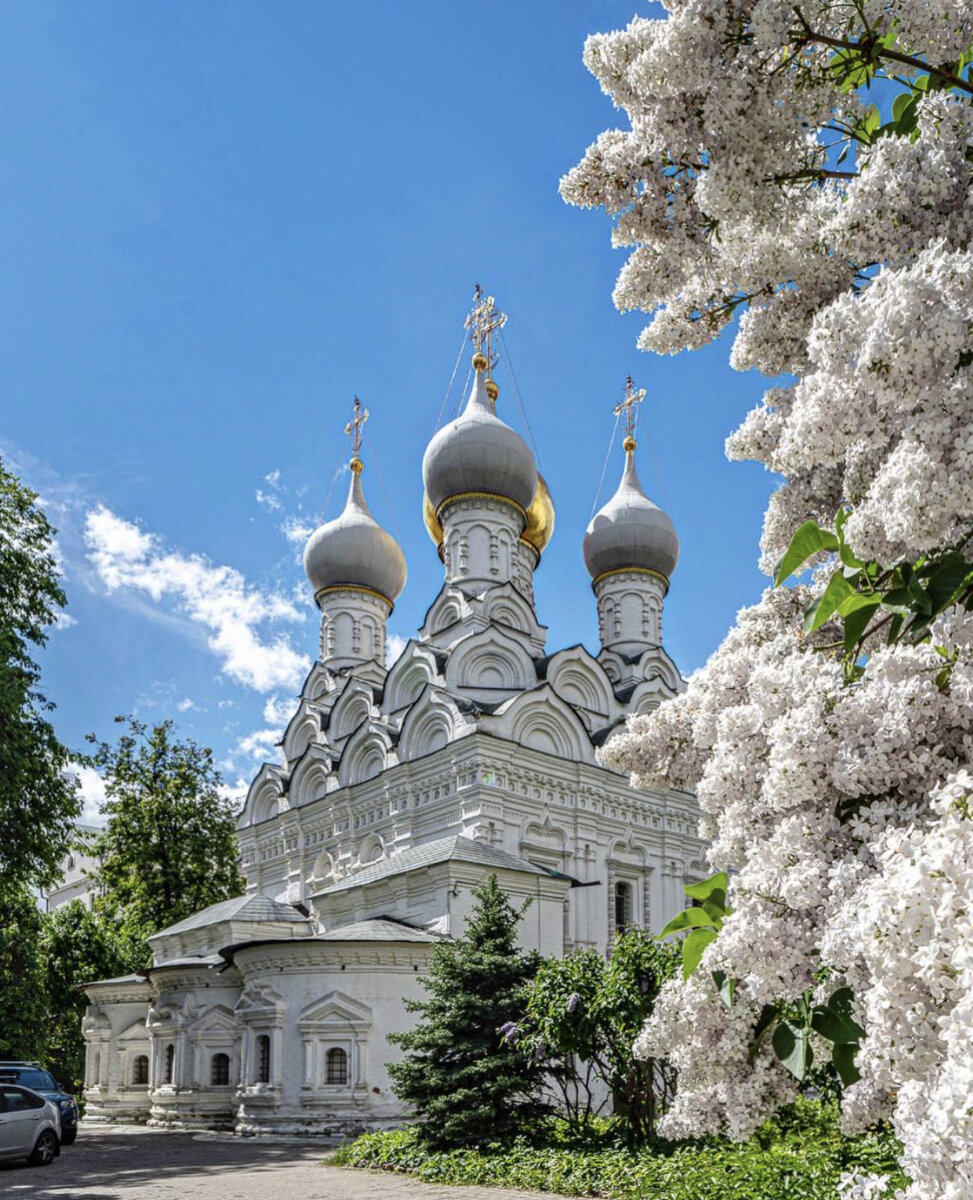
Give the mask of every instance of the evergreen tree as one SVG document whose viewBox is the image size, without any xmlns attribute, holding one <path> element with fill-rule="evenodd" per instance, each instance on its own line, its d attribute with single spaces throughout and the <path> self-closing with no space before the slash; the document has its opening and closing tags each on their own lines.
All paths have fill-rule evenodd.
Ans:
<svg viewBox="0 0 973 1200">
<path fill-rule="evenodd" d="M 37 496 L 6 471 L 0 461 L 0 893 L 9 893 L 12 910 L 18 908 L 23 885 L 42 886 L 55 879 L 80 807 L 75 781 L 66 771 L 68 755 L 44 714 L 52 707 L 38 690 L 39 670 L 31 656 L 30 646 L 44 646 L 48 631 L 65 601 L 52 551 L 55 532 L 36 503 Z M 11 979 L 0 958 L 0 989 Z"/>
<path fill-rule="evenodd" d="M 93 980 L 111 978 L 130 972 L 137 963 L 139 949 L 124 941 L 115 922 L 103 914 L 92 912 L 80 901 L 76 900 L 53 911 L 44 918 L 41 942 L 44 993 L 47 1007 L 46 1036 L 46 1062 L 72 1081 L 75 1092 L 80 1092 L 84 1078 L 85 1046 L 80 1024 L 88 1003 L 82 985 Z"/>
<path fill-rule="evenodd" d="M 522 912 L 515 912 L 500 887 L 494 874 L 473 892 L 476 902 L 464 936 L 438 945 L 432 951 L 429 971 L 423 982 L 429 999 L 407 1002 L 408 1011 L 422 1014 L 422 1022 L 411 1032 L 392 1035 L 389 1040 L 406 1050 L 405 1059 L 389 1066 L 395 1092 L 418 1112 L 423 1139 L 434 1147 L 481 1145 L 511 1136 L 542 1110 L 537 1098 L 544 1072 L 544 1064 L 505 1033 L 524 1011 L 528 986 L 540 963 L 537 954 L 521 954 L 516 947 L 516 928 Z"/>
<path fill-rule="evenodd" d="M 245 883 L 237 868 L 238 851 L 233 803 L 221 793 L 221 778 L 212 761 L 212 751 L 190 740 L 180 741 L 173 736 L 173 724 L 169 719 L 150 728 L 132 718 L 118 718 L 129 726 L 115 745 L 99 743 L 93 761 L 105 773 L 107 823 L 104 832 L 93 839 L 92 850 L 102 859 L 97 878 L 102 890 L 97 909 L 119 920 L 121 937 L 142 945 L 141 960 L 149 962 L 144 938 L 215 903 L 241 894 Z"/>
</svg>

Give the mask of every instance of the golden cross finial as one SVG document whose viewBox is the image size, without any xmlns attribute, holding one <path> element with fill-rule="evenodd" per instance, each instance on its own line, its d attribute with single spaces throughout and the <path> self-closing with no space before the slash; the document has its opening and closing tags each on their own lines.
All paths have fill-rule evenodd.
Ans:
<svg viewBox="0 0 973 1200">
<path fill-rule="evenodd" d="M 493 351 L 493 333 L 504 326 L 507 320 L 507 315 L 496 308 L 493 296 L 485 296 L 480 285 L 476 283 L 474 289 L 473 306 L 463 326 L 470 331 L 470 336 L 475 348 L 474 365 L 478 370 L 484 369 L 491 371 L 496 364 L 497 358 Z"/>
<path fill-rule="evenodd" d="M 638 407 L 646 397 L 646 390 L 642 388 L 636 389 L 632 377 L 628 376 L 626 381 L 625 398 L 614 407 L 613 412 L 616 417 L 624 416 L 625 424 L 625 437 L 623 446 L 626 451 L 633 451 L 636 447 L 635 435 L 638 419 Z"/>
<path fill-rule="evenodd" d="M 351 437 L 353 454 L 351 461 L 351 469 L 357 473 L 361 471 L 362 465 L 359 455 L 363 439 L 363 428 L 369 417 L 369 411 L 363 408 L 359 399 L 356 395 L 354 401 L 354 415 L 352 421 L 345 426 L 345 434 Z"/>
</svg>

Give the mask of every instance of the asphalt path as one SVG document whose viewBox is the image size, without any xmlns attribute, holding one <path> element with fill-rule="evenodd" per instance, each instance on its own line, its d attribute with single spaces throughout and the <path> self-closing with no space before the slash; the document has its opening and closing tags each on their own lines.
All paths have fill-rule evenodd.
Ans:
<svg viewBox="0 0 973 1200">
<path fill-rule="evenodd" d="M 494 1189 L 430 1185 L 406 1176 L 329 1167 L 321 1162 L 332 1146 L 325 1142 L 290 1139 L 245 1139 L 228 1136 L 163 1132 L 135 1126 L 82 1126 L 77 1141 L 48 1167 L 30 1167 L 20 1163 L 0 1162 L 0 1196 L 5 1200 L 250 1200 L 531 1200 L 539 1200 L 538 1194 Z"/>
</svg>

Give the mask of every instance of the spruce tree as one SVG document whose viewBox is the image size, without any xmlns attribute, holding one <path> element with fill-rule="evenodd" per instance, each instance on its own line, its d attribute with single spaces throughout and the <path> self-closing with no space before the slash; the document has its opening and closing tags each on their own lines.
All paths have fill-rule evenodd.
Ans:
<svg viewBox="0 0 973 1200">
<path fill-rule="evenodd" d="M 522 954 L 515 943 L 519 916 L 492 875 L 473 892 L 476 902 L 463 937 L 438 944 L 432 951 L 429 971 L 423 981 L 429 999 L 407 1002 L 408 1010 L 423 1015 L 419 1026 L 410 1032 L 391 1035 L 390 1040 L 407 1051 L 405 1059 L 389 1067 L 395 1093 L 417 1111 L 422 1138 L 432 1147 L 478 1146 L 501 1140 L 523 1129 L 542 1110 L 537 1098 L 545 1065 L 507 1034 L 525 1011 L 527 988 L 541 961 L 536 954 Z"/>
</svg>

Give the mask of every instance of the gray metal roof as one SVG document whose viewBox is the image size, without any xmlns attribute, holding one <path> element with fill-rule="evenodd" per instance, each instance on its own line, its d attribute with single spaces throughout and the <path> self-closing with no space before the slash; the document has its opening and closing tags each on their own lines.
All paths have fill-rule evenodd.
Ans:
<svg viewBox="0 0 973 1200">
<path fill-rule="evenodd" d="M 149 939 L 150 942 L 159 937 L 187 932 L 212 926 L 230 920 L 250 922 L 303 922 L 307 920 L 292 905 L 283 903 L 259 893 L 255 893 L 220 902 L 160 931 Z"/>
<path fill-rule="evenodd" d="M 346 890 L 410 871 L 417 870 L 448 861 L 461 861 L 498 869 L 503 869 L 538 875 L 548 875 L 546 871 L 516 856 L 461 835 L 454 835 L 415 846 L 365 867 L 351 875 L 318 891 L 315 895 L 326 895 Z"/>
<path fill-rule="evenodd" d="M 397 921 L 381 918 L 373 918 L 338 927 L 316 936 L 314 941 L 362 941 L 369 942 L 380 941 L 385 942 L 390 941 L 428 943 L 436 943 L 443 939 L 413 926 Z"/>
<path fill-rule="evenodd" d="M 145 969 L 146 976 L 153 971 L 166 968 L 209 967 L 220 965 L 223 961 L 217 953 L 203 956 L 191 956 L 175 958 L 156 963 Z"/>
</svg>

